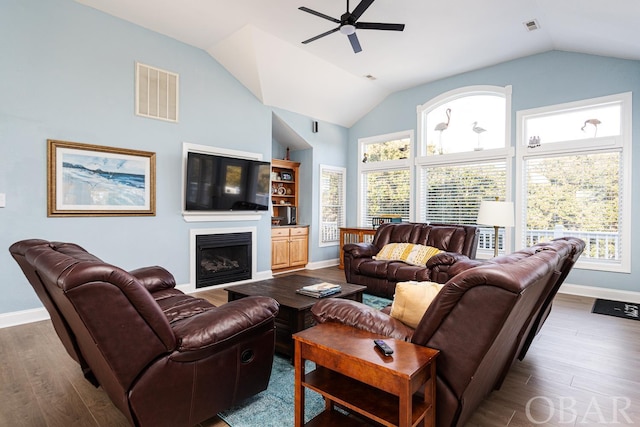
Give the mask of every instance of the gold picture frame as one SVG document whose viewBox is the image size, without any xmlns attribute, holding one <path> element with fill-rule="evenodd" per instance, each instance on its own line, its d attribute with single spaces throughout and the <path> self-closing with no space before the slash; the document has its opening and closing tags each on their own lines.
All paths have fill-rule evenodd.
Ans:
<svg viewBox="0 0 640 427">
<path fill-rule="evenodd" d="M 48 169 L 47 186 L 47 217 L 76 216 L 154 216 L 156 209 L 156 186 L 155 153 L 151 152 L 56 140 L 47 140 Z"/>
</svg>

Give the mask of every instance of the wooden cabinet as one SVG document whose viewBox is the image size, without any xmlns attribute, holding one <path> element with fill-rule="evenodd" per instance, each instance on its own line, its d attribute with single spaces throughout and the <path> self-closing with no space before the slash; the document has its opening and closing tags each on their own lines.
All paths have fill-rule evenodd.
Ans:
<svg viewBox="0 0 640 427">
<path fill-rule="evenodd" d="M 299 183 L 299 169 L 300 163 L 291 161 L 276 159 L 272 159 L 271 163 L 272 179 L 272 194 L 273 216 L 279 218 L 283 221 L 286 217 L 285 207 L 298 207 Z"/>
<path fill-rule="evenodd" d="M 271 164 L 272 200 L 274 223 L 279 225 L 272 227 L 272 272 L 279 273 L 304 268 L 308 262 L 308 227 L 292 225 L 298 223 L 297 215 L 299 188 L 299 169 L 300 163 L 286 160 L 272 159 Z M 287 222 L 292 220 L 292 224 Z"/>
<path fill-rule="evenodd" d="M 308 227 L 304 226 L 296 226 L 292 227 L 272 227 L 271 237 L 272 241 L 271 247 L 272 267 L 273 273 L 279 273 L 304 268 L 308 262 Z"/>
</svg>

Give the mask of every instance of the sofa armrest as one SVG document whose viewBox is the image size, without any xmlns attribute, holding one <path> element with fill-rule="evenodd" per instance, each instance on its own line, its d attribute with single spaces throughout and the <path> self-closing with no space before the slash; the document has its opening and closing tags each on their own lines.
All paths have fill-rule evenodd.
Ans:
<svg viewBox="0 0 640 427">
<path fill-rule="evenodd" d="M 229 302 L 200 313 L 171 325 L 178 342 L 177 351 L 182 352 L 189 352 L 208 349 L 231 340 L 236 337 L 242 335 L 267 323 L 273 321 L 279 310 L 279 304 L 273 298 L 258 296 L 252 296 Z"/>
<path fill-rule="evenodd" d="M 348 243 L 343 246 L 343 250 L 345 255 L 349 255 L 353 258 L 370 258 L 374 256 L 379 252 L 377 247 L 371 243 L 367 242 L 362 242 L 360 243 Z"/>
<path fill-rule="evenodd" d="M 148 267 L 144 267 L 128 272 L 133 276 L 151 293 L 161 290 L 174 288 L 176 284 L 174 276 L 167 270 L 159 266 L 152 266 Z"/>
<path fill-rule="evenodd" d="M 336 298 L 327 298 L 316 303 L 311 309 L 312 314 L 318 323 L 335 322 L 347 325 L 373 333 L 407 341 L 410 341 L 413 334 L 413 329 L 385 313 L 361 303 L 355 301 Z"/>
<path fill-rule="evenodd" d="M 477 260 L 473 260 L 466 256 L 455 252 L 442 252 L 433 256 L 427 261 L 426 266 L 431 272 L 430 274 L 433 281 L 440 283 L 445 283 L 461 272 L 484 263 L 484 261 Z"/>
</svg>

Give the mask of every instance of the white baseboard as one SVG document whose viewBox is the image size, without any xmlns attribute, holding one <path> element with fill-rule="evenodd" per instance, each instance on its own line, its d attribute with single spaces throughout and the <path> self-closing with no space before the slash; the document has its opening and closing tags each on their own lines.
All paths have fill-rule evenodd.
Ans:
<svg viewBox="0 0 640 427">
<path fill-rule="evenodd" d="M 306 269 L 310 270 L 314 270 L 323 268 L 332 267 L 338 265 L 339 265 L 339 259 L 335 258 L 337 259 L 334 259 L 316 262 L 306 264 Z"/>
<path fill-rule="evenodd" d="M 627 302 L 640 303 L 640 292 L 627 291 L 597 287 L 564 283 L 560 288 L 559 293 L 565 294 Z M 0 329 L 49 319 L 48 312 L 43 308 L 36 308 L 27 310 L 5 313 L 0 313 Z M 307 269 L 313 270 L 338 265 L 338 259 L 307 264 Z M 265 271 L 257 274 L 255 281 L 269 279 L 273 277 L 270 271 Z M 180 285 L 176 288 L 185 288 L 189 285 Z"/>
<path fill-rule="evenodd" d="M 32 309 L 0 314 L 0 328 L 4 328 L 24 324 L 50 319 L 48 312 L 43 306 L 42 308 Z"/>
<path fill-rule="evenodd" d="M 565 283 L 559 288 L 559 293 L 588 297 L 611 300 L 638 303 L 640 303 L 640 292 L 618 290 L 598 287 L 570 284 Z"/>
</svg>

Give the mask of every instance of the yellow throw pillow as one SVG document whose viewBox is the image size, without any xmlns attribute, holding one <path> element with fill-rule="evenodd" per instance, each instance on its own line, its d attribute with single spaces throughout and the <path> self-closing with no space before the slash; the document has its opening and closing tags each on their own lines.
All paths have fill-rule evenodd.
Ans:
<svg viewBox="0 0 640 427">
<path fill-rule="evenodd" d="M 408 243 L 390 243 L 385 245 L 373 259 L 380 260 L 389 260 L 402 261 L 409 264 L 419 266 L 425 266 L 428 259 L 442 251 L 438 248 L 416 244 Z"/>
<path fill-rule="evenodd" d="M 390 315 L 405 324 L 415 329 L 422 318 L 427 309 L 444 285 L 433 282 L 398 282 L 396 286 L 395 293 Z"/>
</svg>

